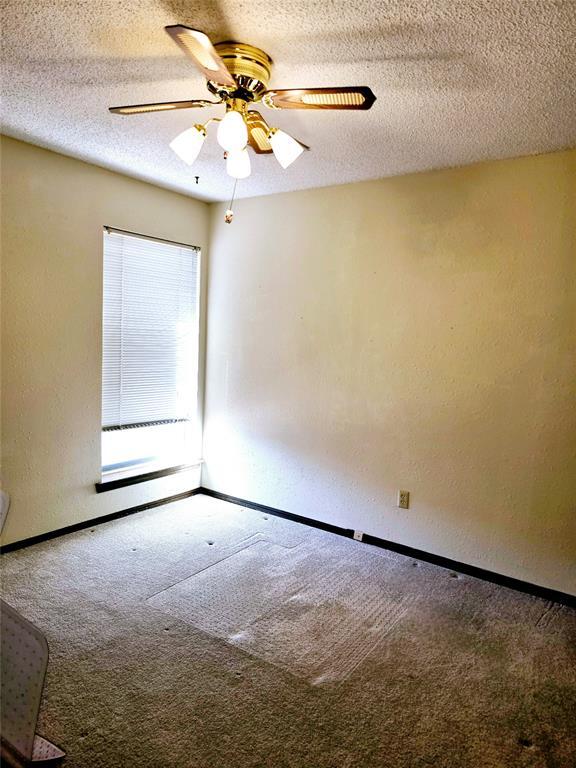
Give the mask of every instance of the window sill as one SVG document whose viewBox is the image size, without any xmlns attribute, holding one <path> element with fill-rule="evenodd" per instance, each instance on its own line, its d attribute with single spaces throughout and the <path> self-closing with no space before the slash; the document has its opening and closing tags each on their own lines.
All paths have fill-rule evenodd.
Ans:
<svg viewBox="0 0 576 768">
<path fill-rule="evenodd" d="M 95 484 L 96 493 L 100 493 L 148 481 L 157 479 L 174 474 L 191 470 L 201 465 L 201 460 L 191 464 L 176 466 L 136 475 L 113 478 L 115 473 L 110 473 L 111 479 L 105 479 Z"/>
</svg>

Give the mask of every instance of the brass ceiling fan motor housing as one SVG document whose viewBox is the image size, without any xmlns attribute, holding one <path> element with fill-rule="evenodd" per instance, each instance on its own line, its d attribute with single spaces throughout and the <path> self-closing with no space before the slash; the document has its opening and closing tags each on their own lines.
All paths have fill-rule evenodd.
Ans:
<svg viewBox="0 0 576 768">
<path fill-rule="evenodd" d="M 238 97 L 246 96 L 249 101 L 256 100 L 267 90 L 273 63 L 271 57 L 264 51 L 249 44 L 230 41 L 215 43 L 214 47 L 238 85 L 238 93 L 233 94 Z M 222 86 L 209 80 L 209 89 L 214 92 L 222 93 Z"/>
</svg>

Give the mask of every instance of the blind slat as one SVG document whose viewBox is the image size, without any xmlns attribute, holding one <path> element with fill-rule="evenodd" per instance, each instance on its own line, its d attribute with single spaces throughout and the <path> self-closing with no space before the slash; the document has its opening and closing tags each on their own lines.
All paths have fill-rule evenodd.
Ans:
<svg viewBox="0 0 576 768">
<path fill-rule="evenodd" d="M 102 388 L 102 427 L 109 427 L 160 421 L 191 419 L 195 414 L 197 395 L 198 347 L 199 249 L 105 229 L 104 237 L 103 363 Z"/>
</svg>

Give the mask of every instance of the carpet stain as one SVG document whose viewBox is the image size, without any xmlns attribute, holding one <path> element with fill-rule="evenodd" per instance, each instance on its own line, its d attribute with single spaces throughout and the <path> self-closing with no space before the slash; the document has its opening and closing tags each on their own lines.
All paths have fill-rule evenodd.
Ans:
<svg viewBox="0 0 576 768">
<path fill-rule="evenodd" d="M 365 659 L 385 642 L 387 636 L 404 617 L 416 598 L 389 591 L 385 570 L 381 567 L 368 578 L 353 563 L 364 555 L 344 540 L 337 543 L 338 551 L 332 553 L 332 562 L 339 562 L 339 568 L 326 568 L 326 561 L 318 557 L 314 547 L 304 544 L 288 549 L 262 541 L 242 550 L 147 600 L 151 606 L 197 627 L 316 685 L 339 682 L 349 676 Z M 346 565 L 346 579 L 342 578 L 342 565 Z"/>
</svg>

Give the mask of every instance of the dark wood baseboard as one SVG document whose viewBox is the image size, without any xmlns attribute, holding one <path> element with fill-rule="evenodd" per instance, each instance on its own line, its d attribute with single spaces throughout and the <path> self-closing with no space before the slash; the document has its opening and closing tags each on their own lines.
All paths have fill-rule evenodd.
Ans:
<svg viewBox="0 0 576 768">
<path fill-rule="evenodd" d="M 572 608 L 576 608 L 576 596 L 504 575 L 442 556 L 367 534 L 363 534 L 362 542 L 383 548 L 419 560 L 443 567 L 452 571 L 477 578 L 541 598 L 566 605 Z M 277 516 L 334 533 L 352 539 L 355 531 L 277 509 L 202 487 L 199 491 L 201 494 Z"/>
<path fill-rule="evenodd" d="M 199 487 L 189 491 L 69 526 L 5 545 L 0 548 L 0 555 L 81 530 L 152 508 L 200 494 L 273 515 L 349 538 L 353 538 L 354 530 L 323 522 L 203 487 Z M 501 586 L 565 605 L 576 609 L 576 596 L 511 577 L 425 551 L 370 535 L 364 533 L 362 543 L 366 543 L 392 551 L 460 573 L 484 580 Z"/>
<path fill-rule="evenodd" d="M 22 540 L 4 545 L 0 547 L 0 554 L 11 552 L 81 530 L 94 527 L 100 524 L 114 520 L 149 509 L 193 496 L 201 492 L 200 487 L 192 490 L 187 491 L 165 498 L 143 504 L 124 510 L 112 513 L 96 518 L 74 524 Z"/>
</svg>

